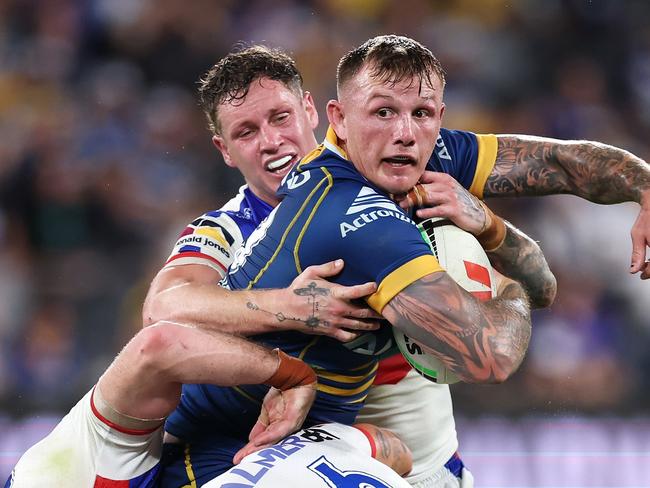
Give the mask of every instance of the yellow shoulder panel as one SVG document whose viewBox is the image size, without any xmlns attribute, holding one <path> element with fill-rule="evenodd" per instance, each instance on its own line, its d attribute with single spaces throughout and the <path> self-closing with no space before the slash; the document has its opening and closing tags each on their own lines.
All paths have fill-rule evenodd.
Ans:
<svg viewBox="0 0 650 488">
<path fill-rule="evenodd" d="M 406 263 L 395 270 L 385 277 L 379 285 L 378 289 L 374 294 L 367 298 L 367 302 L 373 309 L 379 313 L 383 310 L 384 306 L 394 298 L 398 293 L 411 284 L 421 278 L 429 274 L 443 270 L 438 261 L 433 255 L 422 255 Z"/>
<path fill-rule="evenodd" d="M 477 134 L 478 152 L 477 163 L 474 178 L 470 187 L 469 191 L 480 199 L 483 199 L 483 192 L 487 179 L 495 166 L 498 143 L 496 135 L 490 134 L 487 135 Z"/>
</svg>

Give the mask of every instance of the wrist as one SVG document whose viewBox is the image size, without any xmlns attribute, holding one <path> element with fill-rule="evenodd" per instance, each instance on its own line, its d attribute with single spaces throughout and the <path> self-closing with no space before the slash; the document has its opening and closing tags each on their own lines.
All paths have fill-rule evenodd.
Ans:
<svg viewBox="0 0 650 488">
<path fill-rule="evenodd" d="M 642 190 L 639 202 L 642 208 L 644 208 L 650 210 L 650 189 L 648 189 L 643 191 Z"/>
<path fill-rule="evenodd" d="M 278 366 L 276 372 L 264 383 L 283 391 L 294 387 L 310 385 L 316 383 L 317 379 L 316 375 L 312 369 L 305 363 L 301 360 L 290 356 L 277 348 L 272 351 L 277 352 L 278 358 Z"/>
<path fill-rule="evenodd" d="M 506 228 L 505 221 L 500 217 L 492 212 L 490 208 L 482 201 L 478 200 L 485 212 L 485 222 L 483 228 L 476 236 L 477 239 L 486 252 L 492 252 L 499 248 L 504 242 L 506 235 Z"/>
</svg>

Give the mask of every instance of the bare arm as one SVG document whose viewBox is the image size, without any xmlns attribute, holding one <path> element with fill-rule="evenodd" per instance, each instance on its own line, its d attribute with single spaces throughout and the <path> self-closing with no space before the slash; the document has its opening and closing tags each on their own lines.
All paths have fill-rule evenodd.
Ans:
<svg viewBox="0 0 650 488">
<path fill-rule="evenodd" d="M 484 196 L 545 195 L 563 193 L 573 194 L 596 203 L 609 204 L 631 201 L 641 204 L 641 210 L 631 232 L 633 245 L 631 273 L 642 272 L 641 279 L 650 278 L 650 262 L 645 261 L 647 247 L 650 243 L 650 166 L 647 162 L 624 150 L 601 143 L 588 141 L 564 141 L 538 137 L 514 135 L 500 135 L 495 166 L 485 185 Z"/>
<path fill-rule="evenodd" d="M 324 265 L 307 268 L 287 289 L 229 291 L 217 285 L 222 276 L 214 268 L 198 264 L 192 264 L 163 268 L 153 280 L 143 308 L 143 322 L 145 326 L 162 320 L 180 323 L 194 323 L 201 327 L 247 336 L 272 331 L 293 329 L 307 333 L 327 335 L 342 340 L 351 340 L 357 336 L 356 332 L 340 329 L 372 330 L 378 327 L 377 320 L 365 320 L 379 317 L 371 309 L 350 302 L 374 292 L 377 286 L 372 282 L 351 287 L 345 287 L 327 282 L 323 278 L 335 275 L 342 269 L 343 263 L 332 262 Z"/>
<path fill-rule="evenodd" d="M 532 196 L 565 193 L 573 194 L 596 203 L 611 204 L 632 201 L 639 203 L 644 199 L 650 199 L 650 166 L 643 160 L 624 150 L 601 143 L 588 141 L 564 141 L 547 138 L 518 135 L 499 135 L 496 164 L 486 183 L 483 196 L 511 196 L 528 195 Z"/>
<path fill-rule="evenodd" d="M 378 427 L 372 424 L 362 423 L 358 423 L 353 426 L 364 432 L 366 436 L 370 438 L 375 447 L 375 459 L 390 467 L 401 476 L 408 475 L 412 468 L 412 454 L 410 450 L 402 440 L 394 433 L 390 430 Z"/>
<path fill-rule="evenodd" d="M 498 383 L 506 380 L 519 366 L 527 349 L 531 332 L 530 311 L 525 292 L 520 285 L 506 278 L 502 285 L 499 297 L 485 302 L 480 302 L 460 287 L 444 271 L 425 276 L 404 289 L 385 306 L 382 313 L 394 326 L 422 344 L 443 361 L 445 365 L 465 382 L 484 383 Z"/>
<path fill-rule="evenodd" d="M 534 240 L 515 227 L 510 222 L 504 221 L 506 226 L 506 234 L 503 242 L 496 250 L 486 252 L 492 266 L 498 271 L 518 282 L 522 285 L 529 297 L 532 308 L 542 308 L 550 306 L 554 301 L 557 291 L 557 283 L 539 246 Z"/>
<path fill-rule="evenodd" d="M 103 397 L 114 409 L 123 414 L 143 419 L 153 419 L 165 417 L 178 405 L 182 383 L 203 383 L 227 386 L 268 383 L 286 390 L 297 385 L 310 385 L 310 389 L 315 389 L 316 376 L 306 364 L 294 358 L 291 366 L 298 364 L 303 374 L 294 376 L 300 381 L 286 383 L 286 378 L 280 378 L 282 384 L 275 384 L 281 363 L 279 353 L 268 349 L 242 338 L 227 334 L 163 322 L 141 330 L 125 347 L 97 383 Z M 313 400 L 312 392 L 300 392 L 299 405 Z"/>
<path fill-rule="evenodd" d="M 555 277 L 551 271 L 539 245 L 530 237 L 505 220 L 506 230 L 505 239 L 494 249 L 485 249 L 493 267 L 505 275 L 521 283 L 528 295 L 532 306 L 536 308 L 548 307 L 553 301 L 557 290 Z M 471 194 L 451 176 L 447 174 L 426 171 L 418 184 L 421 208 L 416 211 L 418 217 L 424 219 L 434 217 L 448 218 L 459 227 L 475 235 L 480 234 L 490 224 L 486 210 L 477 197 Z M 412 207 L 415 203 L 411 192 L 399 204 L 404 208 Z"/>
</svg>

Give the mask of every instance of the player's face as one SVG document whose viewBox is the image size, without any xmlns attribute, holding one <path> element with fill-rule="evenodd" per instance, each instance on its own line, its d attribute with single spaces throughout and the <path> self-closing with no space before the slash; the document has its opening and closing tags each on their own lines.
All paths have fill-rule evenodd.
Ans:
<svg viewBox="0 0 650 488">
<path fill-rule="evenodd" d="M 222 153 L 227 165 L 239 169 L 253 192 L 263 200 L 275 206 L 279 202 L 275 194 L 282 179 L 301 158 L 316 147 L 317 143 L 313 132 L 318 123 L 318 116 L 311 95 L 307 92 L 300 96 L 280 82 L 266 78 L 262 78 L 251 83 L 249 90 L 243 102 L 227 103 L 221 104 L 218 109 L 218 116 L 221 128 L 221 134 L 213 137 L 213 142 Z"/>
<path fill-rule="evenodd" d="M 341 101 L 328 104 L 328 116 L 339 138 L 343 140 L 349 158 L 366 178 L 387 192 L 395 194 L 405 193 L 417 183 L 433 150 L 440 129 L 444 108 L 442 83 L 435 75 L 431 75 L 433 87 L 418 78 L 408 79 L 394 85 L 374 78 L 366 66 L 342 88 Z"/>
</svg>

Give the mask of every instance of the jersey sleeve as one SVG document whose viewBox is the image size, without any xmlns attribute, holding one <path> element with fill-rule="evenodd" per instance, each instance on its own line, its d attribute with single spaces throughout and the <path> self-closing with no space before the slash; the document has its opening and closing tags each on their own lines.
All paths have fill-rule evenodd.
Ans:
<svg viewBox="0 0 650 488">
<path fill-rule="evenodd" d="M 242 246 L 243 242 L 242 234 L 237 224 L 227 213 L 218 211 L 204 214 L 192 222 L 183 230 L 174 246 L 165 266 L 173 266 L 191 264 L 198 264 L 210 266 L 223 276 L 233 260 L 235 250 Z"/>
<path fill-rule="evenodd" d="M 378 313 L 403 289 L 424 276 L 443 270 L 414 223 L 393 201 L 369 187 L 356 184 L 341 184 L 333 189 L 325 199 L 321 209 L 316 213 L 299 251 L 300 258 L 307 264 L 321 264 L 325 255 L 331 259 L 342 258 L 345 262 L 343 270 L 337 281 L 345 285 L 358 284 L 374 280 L 378 285 L 378 290 L 366 300 Z"/>
<path fill-rule="evenodd" d="M 442 127 L 433 153 L 427 165 L 428 170 L 447 173 L 452 176 L 467 189 L 477 197 L 483 198 L 483 189 L 488 178 L 494 167 L 497 151 L 497 137 L 492 134 L 476 134 L 466 131 L 448 130 Z"/>
</svg>

